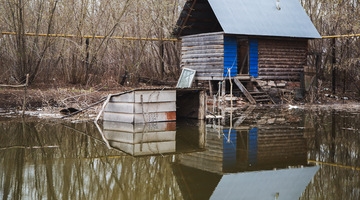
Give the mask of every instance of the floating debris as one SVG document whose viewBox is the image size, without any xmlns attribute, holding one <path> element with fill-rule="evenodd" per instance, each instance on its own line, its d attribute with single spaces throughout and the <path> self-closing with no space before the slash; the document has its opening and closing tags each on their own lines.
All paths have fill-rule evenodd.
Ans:
<svg viewBox="0 0 360 200">
<path fill-rule="evenodd" d="M 68 108 L 67 108 L 60 110 L 60 113 L 64 115 L 68 115 L 79 111 L 79 110 L 75 108 L 70 107 Z"/>
</svg>

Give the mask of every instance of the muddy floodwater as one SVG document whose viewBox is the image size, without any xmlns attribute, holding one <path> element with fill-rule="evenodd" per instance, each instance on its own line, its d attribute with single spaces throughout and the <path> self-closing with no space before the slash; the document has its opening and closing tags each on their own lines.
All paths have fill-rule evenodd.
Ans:
<svg viewBox="0 0 360 200">
<path fill-rule="evenodd" d="M 347 200 L 360 199 L 360 111 L 350 109 L 312 108 L 284 107 L 246 107 L 238 110 L 224 111 L 220 115 L 224 118 L 201 120 L 179 120 L 168 123 L 152 123 L 137 125 L 101 121 L 97 127 L 93 121 L 80 122 L 58 119 L 42 119 L 30 117 L 24 119 L 4 114 L 0 115 L 0 199 L 123 199 L 128 200 L 167 199 L 282 199 L 287 200 L 296 199 L 307 200 L 322 199 Z"/>
</svg>

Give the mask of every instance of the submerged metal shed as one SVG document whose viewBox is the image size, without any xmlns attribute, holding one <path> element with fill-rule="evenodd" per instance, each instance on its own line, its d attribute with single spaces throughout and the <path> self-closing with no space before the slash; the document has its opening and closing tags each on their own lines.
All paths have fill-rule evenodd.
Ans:
<svg viewBox="0 0 360 200">
<path fill-rule="evenodd" d="M 174 121 L 178 118 L 184 117 L 200 119 L 205 119 L 205 91 L 201 89 L 164 88 L 159 89 L 137 89 L 118 94 L 110 95 L 109 99 L 104 108 L 103 117 L 104 121 L 111 121 L 129 123 L 135 124 L 140 123 L 159 122 Z"/>
</svg>

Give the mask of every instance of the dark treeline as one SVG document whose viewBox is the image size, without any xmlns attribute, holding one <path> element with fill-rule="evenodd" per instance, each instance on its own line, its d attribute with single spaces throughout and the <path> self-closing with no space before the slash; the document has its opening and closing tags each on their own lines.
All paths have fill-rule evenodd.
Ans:
<svg viewBox="0 0 360 200">
<path fill-rule="evenodd" d="M 30 76 L 30 82 L 51 82 L 93 85 L 111 82 L 121 83 L 125 74 L 127 74 L 127 81 L 133 82 L 140 76 L 175 79 L 178 73 L 179 53 L 178 42 L 111 39 L 112 36 L 120 36 L 138 38 L 170 38 L 170 34 L 180 11 L 183 1 L 167 0 L 163 1 L 153 0 L 126 0 L 122 1 L 72 0 L 59 1 L 55 0 L 0 0 L 0 32 L 15 32 L 16 35 L 2 34 L 0 40 L 0 79 L 2 83 L 24 82 L 27 72 Z M 58 37 L 28 36 L 23 33 L 48 34 L 72 34 L 80 37 Z M 97 40 L 95 36 L 106 36 Z M 81 36 L 93 36 L 93 38 L 85 38 Z"/>
<path fill-rule="evenodd" d="M 360 93 L 360 58 L 360 44 L 359 37 L 338 37 L 334 38 L 325 38 L 312 41 L 310 45 L 308 66 L 317 69 L 319 80 L 318 84 L 313 84 L 322 87 L 332 87 L 329 83 L 334 82 L 333 86 L 337 88 L 336 92 L 345 92 L 349 90 Z M 300 1 L 317 29 L 322 36 L 344 35 L 359 34 L 360 32 L 360 26 L 359 19 L 360 17 L 359 0 L 353 0 L 346 1 L 340 0 L 300 0 Z"/>
<path fill-rule="evenodd" d="M 91 0 L 59 0 L 0 0 L 0 32 L 15 32 L 15 35 L 2 34 L 0 38 L 0 83 L 17 83 L 25 81 L 26 74 L 30 74 L 30 82 L 55 82 L 59 84 L 82 84 L 88 86 L 114 84 L 124 84 L 124 75 L 127 75 L 126 81 L 131 85 L 137 83 L 139 77 L 144 77 L 161 80 L 176 80 L 179 74 L 180 43 L 173 41 L 156 41 L 111 39 L 112 36 L 119 36 L 139 38 L 170 38 L 177 19 L 186 0 L 131 0 L 117 1 L 107 0 L 103 1 Z M 343 37 L 334 39 L 319 39 L 312 41 L 310 45 L 308 66 L 315 69 L 317 65 L 319 81 L 314 81 L 313 86 L 323 87 L 332 80 L 332 74 L 336 75 L 336 82 L 343 91 L 351 89 L 360 93 L 360 50 L 359 37 Z M 360 10 L 357 0 L 342 1 L 336 0 L 300 0 L 305 9 L 321 35 L 352 34 L 360 33 Z M 72 34 L 80 37 L 58 37 L 28 36 L 24 33 L 47 34 Z M 103 38 L 95 38 L 95 36 L 106 36 Z M 94 36 L 89 38 L 85 38 L 80 36 Z"/>
</svg>

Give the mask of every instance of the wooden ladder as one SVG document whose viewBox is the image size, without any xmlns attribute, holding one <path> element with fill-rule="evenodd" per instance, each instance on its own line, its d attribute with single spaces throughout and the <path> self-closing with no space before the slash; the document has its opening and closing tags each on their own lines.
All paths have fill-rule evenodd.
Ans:
<svg viewBox="0 0 360 200">
<path fill-rule="evenodd" d="M 251 79 L 247 82 L 251 82 L 256 88 L 256 90 L 252 91 L 248 91 L 245 86 L 241 83 L 241 81 L 236 78 L 233 79 L 235 83 L 248 100 L 251 104 L 266 103 L 270 103 L 274 104 L 274 102 L 271 98 L 261 87 L 256 80 L 252 79 Z"/>
</svg>

